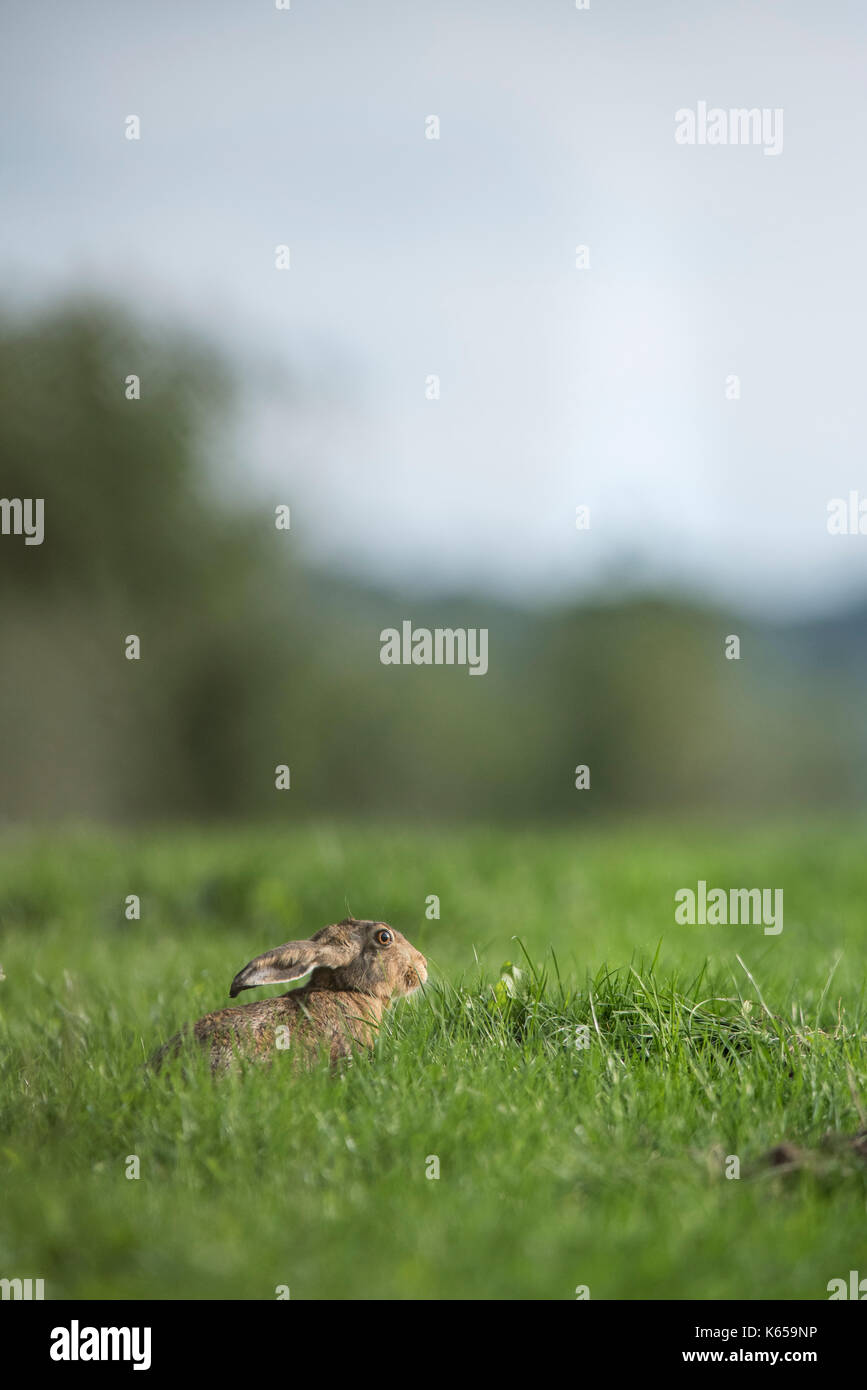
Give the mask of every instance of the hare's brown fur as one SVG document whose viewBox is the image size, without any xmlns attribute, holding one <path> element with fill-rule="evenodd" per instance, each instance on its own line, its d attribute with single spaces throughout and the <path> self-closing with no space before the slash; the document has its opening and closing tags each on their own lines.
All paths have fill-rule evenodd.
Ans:
<svg viewBox="0 0 867 1390">
<path fill-rule="evenodd" d="M 427 979 L 426 959 L 398 932 L 381 921 L 349 918 L 322 929 L 308 940 L 288 942 L 254 959 L 235 977 L 230 992 L 233 997 L 242 989 L 299 979 L 312 970 L 308 984 L 275 998 L 214 1011 L 170 1039 L 153 1058 L 155 1066 L 177 1054 L 190 1037 L 209 1050 L 212 1071 L 228 1070 L 239 1057 L 269 1061 L 288 1052 L 294 1064 L 309 1065 L 325 1050 L 333 1064 L 361 1048 L 372 1047 L 383 1012 L 395 998 L 410 993 Z"/>
</svg>

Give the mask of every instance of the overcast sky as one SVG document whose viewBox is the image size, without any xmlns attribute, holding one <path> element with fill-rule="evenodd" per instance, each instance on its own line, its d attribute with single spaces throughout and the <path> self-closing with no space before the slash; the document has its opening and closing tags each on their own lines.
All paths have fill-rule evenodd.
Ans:
<svg viewBox="0 0 867 1390">
<path fill-rule="evenodd" d="M 744 4 L 594 0 L 585 12 L 569 0 L 296 0 L 283 12 L 270 0 L 119 0 L 5 4 L 1 63 L 3 211 L 0 260 L 7 301 L 48 301 L 75 290 L 107 290 L 155 321 L 200 326 L 235 357 L 248 382 L 247 408 L 222 462 L 234 497 L 293 505 L 293 539 L 311 555 L 398 586 L 453 587 L 475 583 L 516 598 L 585 591 L 621 575 L 708 593 L 770 613 L 819 611 L 867 588 L 867 537 L 827 534 L 826 503 L 856 488 L 867 501 L 867 429 L 865 425 L 867 12 L 861 3 L 755 0 Z M 675 111 L 706 106 L 783 109 L 783 151 L 768 156 L 760 145 L 678 145 Z M 290 245 L 291 270 L 274 269 L 276 245 Z M 575 531 L 576 505 L 590 506 L 590 531 Z M 128 115 L 141 117 L 141 140 L 124 138 Z M 441 377 L 441 399 L 424 398 L 428 374 Z M 741 399 L 726 400 L 727 376 L 740 377 Z M 427 116 L 440 118 L 440 140 L 425 139 Z M 575 268 L 577 244 L 589 245 L 589 269 Z"/>
</svg>

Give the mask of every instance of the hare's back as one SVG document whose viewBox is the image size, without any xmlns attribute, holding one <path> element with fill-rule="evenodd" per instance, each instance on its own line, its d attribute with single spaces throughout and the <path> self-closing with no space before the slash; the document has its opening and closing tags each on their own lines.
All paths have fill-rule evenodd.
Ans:
<svg viewBox="0 0 867 1390">
<path fill-rule="evenodd" d="M 213 1041 L 224 1036 L 228 1040 L 234 1037 L 270 1037 L 272 1042 L 277 1029 L 295 1023 L 301 1007 L 296 992 L 239 1006 L 230 1006 L 213 1012 L 198 1020 L 193 1029 L 194 1036 L 200 1041 Z"/>
</svg>

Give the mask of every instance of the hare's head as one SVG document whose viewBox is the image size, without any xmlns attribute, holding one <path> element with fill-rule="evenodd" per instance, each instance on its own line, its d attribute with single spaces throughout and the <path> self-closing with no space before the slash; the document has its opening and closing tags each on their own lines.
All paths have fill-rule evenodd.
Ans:
<svg viewBox="0 0 867 1390">
<path fill-rule="evenodd" d="M 424 958 L 401 933 L 381 921 L 348 918 L 337 924 L 326 926 L 309 939 L 289 942 L 267 952 L 251 961 L 233 980 L 229 995 L 234 998 L 241 990 L 262 985 L 293 982 L 314 971 L 310 986 L 340 991 L 352 990 L 375 996 L 387 1004 L 391 998 L 409 994 L 427 979 L 427 964 Z"/>
</svg>

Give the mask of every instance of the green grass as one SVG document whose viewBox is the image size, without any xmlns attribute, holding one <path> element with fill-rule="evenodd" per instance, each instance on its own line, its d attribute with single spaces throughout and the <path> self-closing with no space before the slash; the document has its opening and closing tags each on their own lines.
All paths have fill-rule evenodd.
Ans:
<svg viewBox="0 0 867 1390">
<path fill-rule="evenodd" d="M 274 1298 L 278 1284 L 303 1298 L 572 1298 L 581 1284 L 596 1298 L 818 1298 L 853 1267 L 867 1276 L 867 1167 L 847 1151 L 820 1146 L 825 1131 L 857 1132 L 867 1097 L 864 943 L 867 939 L 867 868 L 863 826 L 670 829 L 626 828 L 525 833 L 344 827 L 286 830 L 5 836 L 0 849 L 0 1277 L 44 1277 L 47 1297 Z M 390 920 L 427 954 L 432 970 L 426 991 L 393 1011 L 374 1052 L 337 1076 L 254 1070 L 214 1083 L 203 1066 L 153 1078 L 144 1058 L 182 1023 L 226 1003 L 229 980 L 253 954 L 346 914 Z M 704 878 L 710 885 L 784 888 L 785 930 L 674 925 L 674 891 Z M 782 1175 L 758 1160 L 784 1138 L 815 1152 L 815 1161 Z M 142 920 L 124 920 L 124 897 L 141 895 Z M 425 918 L 427 895 L 441 897 L 440 920 Z M 740 1180 L 725 1178 L 726 1156 L 741 1159 Z M 125 1159 L 137 1154 L 142 1177 L 126 1179 Z M 431 1154 L 439 1157 L 440 1179 L 425 1176 Z"/>
</svg>

